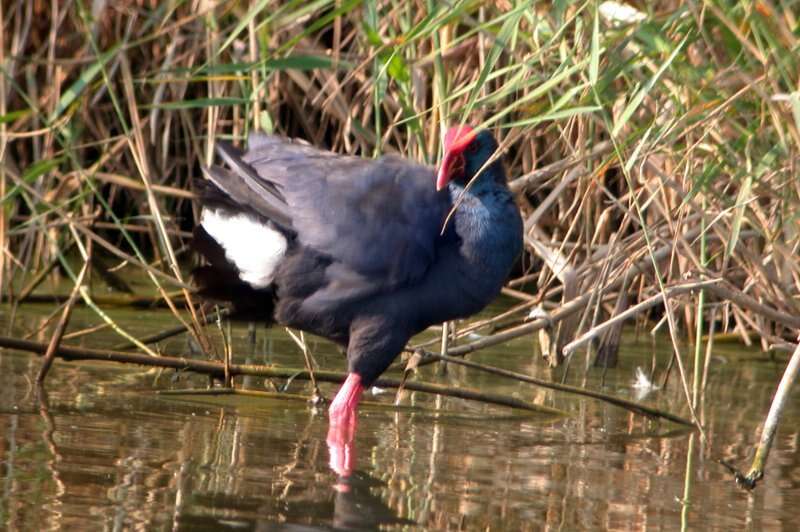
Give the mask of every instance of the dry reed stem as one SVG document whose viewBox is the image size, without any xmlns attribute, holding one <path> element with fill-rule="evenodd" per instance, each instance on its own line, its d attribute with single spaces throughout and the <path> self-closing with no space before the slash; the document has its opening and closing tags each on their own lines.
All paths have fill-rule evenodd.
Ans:
<svg viewBox="0 0 800 532">
<path fill-rule="evenodd" d="M 800 371 L 800 344 L 796 344 L 792 355 L 780 381 L 770 406 L 768 414 L 763 424 L 759 441 L 751 467 L 746 475 L 741 473 L 730 465 L 724 464 L 733 471 L 736 483 L 749 490 L 754 489 L 759 481 L 763 478 L 767 460 L 776 434 L 781 416 L 788 403 L 789 395 Z"/>
</svg>

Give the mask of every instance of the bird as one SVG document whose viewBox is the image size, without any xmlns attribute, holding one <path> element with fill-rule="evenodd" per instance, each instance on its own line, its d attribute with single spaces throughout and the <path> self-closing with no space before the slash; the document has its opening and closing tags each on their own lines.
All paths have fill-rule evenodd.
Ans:
<svg viewBox="0 0 800 532">
<path fill-rule="evenodd" d="M 230 304 L 232 317 L 254 321 L 274 322 L 325 338 L 346 348 L 347 376 L 329 406 L 329 441 L 351 439 L 362 394 L 390 365 L 411 338 L 432 325 L 477 314 L 498 295 L 522 250 L 522 220 L 507 181 L 495 138 L 488 130 L 459 125 L 448 128 L 444 136 L 442 160 L 437 169 L 391 154 L 374 159 L 338 154 L 315 147 L 304 141 L 261 133 L 250 133 L 246 152 L 218 141 L 215 150 L 226 166 L 203 167 L 204 179 L 195 181 L 201 204 L 200 222 L 193 230 L 193 246 L 206 261 L 191 272 L 200 295 Z"/>
</svg>

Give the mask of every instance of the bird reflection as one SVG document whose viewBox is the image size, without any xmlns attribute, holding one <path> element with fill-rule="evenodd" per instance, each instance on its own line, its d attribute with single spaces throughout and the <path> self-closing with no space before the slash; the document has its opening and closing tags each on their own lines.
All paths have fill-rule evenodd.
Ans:
<svg viewBox="0 0 800 532">
<path fill-rule="evenodd" d="M 374 529 L 381 525 L 399 524 L 414 525 L 414 521 L 399 517 L 392 508 L 383 501 L 380 496 L 373 493 L 373 489 L 385 485 L 382 481 L 374 478 L 363 472 L 352 472 L 349 476 L 339 478 L 334 488 L 337 492 L 334 503 L 333 528 L 337 530 L 359 530 Z"/>
<path fill-rule="evenodd" d="M 329 465 L 338 478 L 333 486 L 335 491 L 334 510 L 332 526 L 334 530 L 372 530 L 380 525 L 397 524 L 417 524 L 413 521 L 398 517 L 393 509 L 386 504 L 379 496 L 373 493 L 373 489 L 385 485 L 381 480 L 374 478 L 363 472 L 355 471 L 357 465 L 355 436 L 358 422 L 357 417 L 352 417 L 345 423 L 330 424 L 326 440 L 330 456 Z"/>
<path fill-rule="evenodd" d="M 338 475 L 343 478 L 349 477 L 355 468 L 356 463 L 355 437 L 357 425 L 357 418 L 351 417 L 347 423 L 330 425 L 326 441 L 328 446 L 330 457 L 329 466 Z"/>
<path fill-rule="evenodd" d="M 383 501 L 378 493 L 385 483 L 362 472 L 354 472 L 346 477 L 339 477 L 334 486 L 333 515 L 327 513 L 329 506 L 327 501 L 320 505 L 320 501 L 304 500 L 293 503 L 303 506 L 302 510 L 291 505 L 288 508 L 290 514 L 308 514 L 310 509 L 316 514 L 315 524 L 295 523 L 291 522 L 279 523 L 270 520 L 256 523 L 253 529 L 258 531 L 303 532 L 330 531 L 376 530 L 383 525 L 416 525 L 415 521 L 399 517 L 393 509 Z M 314 512 L 315 508 L 319 513 Z"/>
</svg>

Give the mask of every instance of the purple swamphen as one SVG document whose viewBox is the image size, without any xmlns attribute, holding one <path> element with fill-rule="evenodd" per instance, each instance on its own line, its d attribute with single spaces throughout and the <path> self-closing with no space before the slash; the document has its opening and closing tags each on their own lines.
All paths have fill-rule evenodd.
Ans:
<svg viewBox="0 0 800 532">
<path fill-rule="evenodd" d="M 363 391 L 390 365 L 412 336 L 435 324 L 477 313 L 497 296 L 522 248 L 522 223 L 499 158 L 491 159 L 499 147 L 489 131 L 460 126 L 449 129 L 444 139 L 444 156 L 438 171 L 391 154 L 375 160 L 334 154 L 295 140 L 260 134 L 251 134 L 245 154 L 224 143 L 216 148 L 228 168 L 218 167 L 203 169 L 207 180 L 199 181 L 202 206 L 201 223 L 194 230 L 194 246 L 208 261 L 193 272 L 201 295 L 231 303 L 233 315 L 246 319 L 273 321 L 327 338 L 347 348 L 348 376 L 330 406 L 329 444 L 351 441 L 355 428 L 357 408 Z"/>
</svg>

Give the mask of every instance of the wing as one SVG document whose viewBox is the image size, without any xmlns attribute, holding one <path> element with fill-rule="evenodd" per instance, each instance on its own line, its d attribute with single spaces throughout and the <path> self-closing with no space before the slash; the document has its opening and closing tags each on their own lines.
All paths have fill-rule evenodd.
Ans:
<svg viewBox="0 0 800 532">
<path fill-rule="evenodd" d="M 413 284 L 423 276 L 435 259 L 440 230 L 450 206 L 449 192 L 435 192 L 435 175 L 433 169 L 393 156 L 372 160 L 340 155 L 317 149 L 307 144 L 278 137 L 258 134 L 250 136 L 248 150 L 237 162 L 238 156 L 230 153 L 222 157 L 244 181 L 252 181 L 247 188 L 256 198 L 250 205 L 267 218 L 272 219 L 272 211 L 282 204 L 281 213 L 289 218 L 281 225 L 290 225 L 299 244 L 332 259 L 326 271 L 327 284 L 314 296 L 318 299 L 358 297 L 378 290 Z"/>
</svg>

